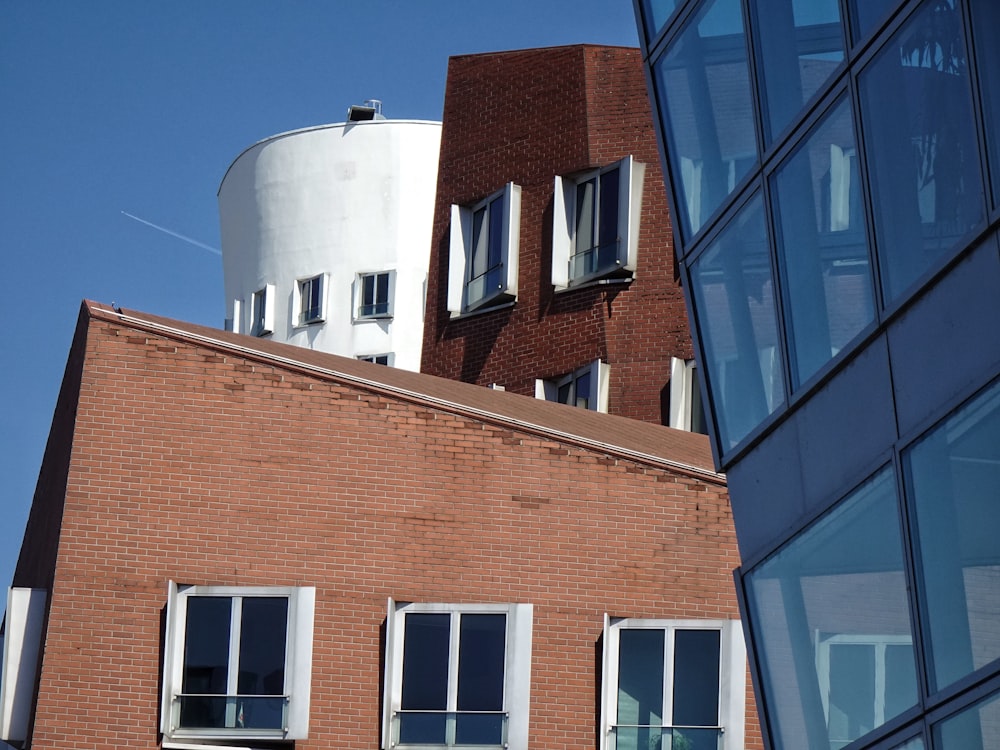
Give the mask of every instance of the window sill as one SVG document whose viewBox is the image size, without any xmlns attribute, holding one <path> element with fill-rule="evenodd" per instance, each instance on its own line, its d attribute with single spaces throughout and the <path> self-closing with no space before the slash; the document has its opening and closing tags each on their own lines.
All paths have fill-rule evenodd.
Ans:
<svg viewBox="0 0 1000 750">
<path fill-rule="evenodd" d="M 470 310 L 460 312 L 450 311 L 451 320 L 455 320 L 472 317 L 483 314 L 493 312 L 504 309 L 512 308 L 516 305 L 516 300 L 510 300 L 492 305 L 488 304 L 482 307 Z"/>
<path fill-rule="evenodd" d="M 554 286 L 554 290 L 556 294 L 562 294 L 582 289 L 603 286 L 614 286 L 629 285 L 633 282 L 634 277 L 630 275 L 626 277 L 605 277 L 589 279 L 576 282 L 572 282 L 567 286 L 563 287 L 559 286 Z"/>
</svg>

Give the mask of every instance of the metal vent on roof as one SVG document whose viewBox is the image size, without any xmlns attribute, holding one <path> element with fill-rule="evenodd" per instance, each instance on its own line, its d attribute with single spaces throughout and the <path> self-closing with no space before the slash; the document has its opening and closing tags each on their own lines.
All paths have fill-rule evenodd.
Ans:
<svg viewBox="0 0 1000 750">
<path fill-rule="evenodd" d="M 363 105 L 353 105 L 349 107 L 348 114 L 348 122 L 354 122 L 376 120 L 382 120 L 386 119 L 382 112 L 382 101 L 375 99 L 370 99 L 364 101 Z"/>
</svg>

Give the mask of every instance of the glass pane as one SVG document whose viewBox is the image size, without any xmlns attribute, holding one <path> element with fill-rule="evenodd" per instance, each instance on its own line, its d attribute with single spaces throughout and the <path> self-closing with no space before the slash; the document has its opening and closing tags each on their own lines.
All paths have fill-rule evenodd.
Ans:
<svg viewBox="0 0 1000 750">
<path fill-rule="evenodd" d="M 917 736 L 907 741 L 900 745 L 896 746 L 893 750 L 924 750 L 924 743 L 921 737 Z"/>
<path fill-rule="evenodd" d="M 959 714 L 948 719 L 933 728 L 934 746 L 935 750 L 992 750 L 1000 746 L 1000 696 L 994 694 Z"/>
<path fill-rule="evenodd" d="M 439 710 L 441 714 L 400 714 L 399 742 L 410 743 L 441 743 L 445 742 L 447 698 L 451 615 L 447 613 L 407 613 L 405 619 L 402 672 L 401 707 L 402 711 Z"/>
<path fill-rule="evenodd" d="M 758 0 L 756 5 L 767 118 L 771 139 L 781 133 L 801 111 L 803 107 L 828 79 L 844 58 L 844 47 L 838 0 Z"/>
<path fill-rule="evenodd" d="M 890 9 L 898 5 L 898 0 L 850 0 L 850 12 L 852 17 L 856 40 L 860 41 L 872 33 L 875 29 L 886 17 Z"/>
<path fill-rule="evenodd" d="M 693 289 L 696 315 L 708 368 L 708 379 L 713 408 L 718 420 L 720 441 L 724 450 L 734 446 L 784 402 L 784 379 L 778 342 L 773 282 L 760 196 L 752 200 L 693 265 Z"/>
<path fill-rule="evenodd" d="M 918 699 L 915 680 L 904 678 L 915 671 L 897 502 L 892 471 L 886 469 L 846 498 L 837 507 L 748 574 L 745 579 L 764 690 L 774 724 L 775 747 L 790 750 L 802 748 L 838 748 L 914 705 Z M 886 645 L 893 645 L 891 664 L 887 664 Z"/>
<path fill-rule="evenodd" d="M 982 184 L 961 19 L 951 0 L 927 1 L 885 47 L 859 78 L 863 107 L 862 118 L 867 145 L 877 246 L 886 301 L 894 300 L 949 253 L 959 237 L 982 222 L 984 214 Z"/>
<path fill-rule="evenodd" d="M 375 280 L 373 275 L 365 275 L 363 278 L 363 305 L 368 308 L 375 303 L 375 295 L 374 291 L 375 287 Z"/>
<path fill-rule="evenodd" d="M 663 720 L 665 631 L 656 629 L 620 629 L 619 635 L 616 750 L 643 750 L 660 747 L 661 727 Z"/>
<path fill-rule="evenodd" d="M 237 693 L 241 695 L 284 696 L 285 656 L 287 632 L 288 599 L 281 597 L 243 598 L 239 652 L 240 656 Z M 237 704 L 236 726 L 252 728 L 282 728 L 284 724 L 284 697 L 240 699 Z"/>
<path fill-rule="evenodd" d="M 973 16 L 972 35 L 975 46 L 979 77 L 984 105 L 986 124 L 985 130 L 994 197 L 994 207 L 1000 205 L 1000 44 L 998 38 L 998 29 L 1000 29 L 1000 4 L 993 0 L 971 0 L 972 18 Z"/>
<path fill-rule="evenodd" d="M 591 377 L 590 371 L 586 371 L 576 378 L 574 386 L 575 406 L 586 409 L 590 409 Z"/>
<path fill-rule="evenodd" d="M 388 311 L 387 305 L 389 298 L 389 273 L 379 273 L 376 278 L 377 285 L 376 292 L 377 313 L 383 314 Z"/>
<path fill-rule="evenodd" d="M 184 665 L 181 692 L 187 694 L 211 694 L 224 695 L 228 692 L 229 660 L 232 601 L 230 597 L 204 597 L 192 596 L 187 598 L 187 617 L 185 625 L 184 654 Z M 193 698 L 181 703 L 180 726 L 185 727 L 225 727 L 226 699 Z"/>
<path fill-rule="evenodd" d="M 603 173 L 600 177 L 599 247 L 595 263 L 595 270 L 611 268 L 615 266 L 619 256 L 619 223 L 618 219 L 619 201 L 620 169 L 615 169 Z"/>
<path fill-rule="evenodd" d="M 674 184 L 681 189 L 678 197 L 685 209 L 680 212 L 680 224 L 685 238 L 690 238 L 718 208 L 758 160 L 745 36 L 739 0 L 715 0 L 707 3 L 680 34 L 652 69 L 661 104 Z"/>
<path fill-rule="evenodd" d="M 676 0 L 642 0 L 643 17 L 645 21 L 646 33 L 647 40 L 651 41 L 663 27 L 676 7 Z"/>
<path fill-rule="evenodd" d="M 503 711 L 504 683 L 506 652 L 506 614 L 462 614 L 460 622 L 457 707 L 458 712 L 471 711 Z M 460 715 L 456 718 L 456 743 L 461 744 L 500 744 L 502 740 L 502 715 Z"/>
<path fill-rule="evenodd" d="M 720 630 L 677 630 L 674 634 L 674 664 L 672 724 L 676 726 L 698 726 L 715 727 L 719 725 L 720 653 Z"/>
<path fill-rule="evenodd" d="M 596 195 L 596 180 L 593 179 L 577 184 L 575 252 L 579 254 L 590 251 L 595 245 L 594 229 L 595 215 L 594 206 Z M 586 272 L 582 268 L 581 273 Z"/>
<path fill-rule="evenodd" d="M 907 488 L 915 506 L 924 609 L 930 641 L 932 685 L 939 689 L 1000 657 L 1000 508 L 997 491 L 1000 486 L 1000 385 L 996 385 L 969 403 L 904 454 Z"/>
<path fill-rule="evenodd" d="M 487 220 L 487 209 L 484 207 L 474 212 L 473 218 L 472 247 L 472 256 L 470 264 L 470 279 L 476 279 L 487 271 L 489 259 L 489 224 Z"/>
<path fill-rule="evenodd" d="M 779 168 L 773 179 L 779 238 L 778 246 L 792 370 L 796 387 L 811 377 L 874 319 L 873 291 L 851 110 L 847 100 L 836 106 L 792 156 Z"/>
</svg>

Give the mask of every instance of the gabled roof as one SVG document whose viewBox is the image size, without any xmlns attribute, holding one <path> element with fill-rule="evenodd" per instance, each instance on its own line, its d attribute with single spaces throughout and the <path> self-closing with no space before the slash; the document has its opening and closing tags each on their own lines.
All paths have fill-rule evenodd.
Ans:
<svg viewBox="0 0 1000 750">
<path fill-rule="evenodd" d="M 438 377 L 365 362 L 247 335 L 229 332 L 131 310 L 115 309 L 100 303 L 85 300 L 84 308 L 91 319 L 105 321 L 122 327 L 213 350 L 228 353 L 277 368 L 306 373 L 322 380 L 344 384 L 455 414 L 503 426 L 703 479 L 716 484 L 725 484 L 725 477 L 715 471 L 709 442 L 706 436 L 673 429 Z"/>
</svg>

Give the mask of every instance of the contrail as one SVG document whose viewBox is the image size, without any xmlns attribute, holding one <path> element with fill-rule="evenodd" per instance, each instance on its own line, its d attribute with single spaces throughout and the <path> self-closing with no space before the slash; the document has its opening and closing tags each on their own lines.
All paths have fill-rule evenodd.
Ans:
<svg viewBox="0 0 1000 750">
<path fill-rule="evenodd" d="M 220 250 L 191 238 L 171 230 L 148 221 L 122 210 L 122 214 L 136 221 L 181 240 L 193 245 L 209 251 L 217 255 L 222 255 Z"/>
</svg>

